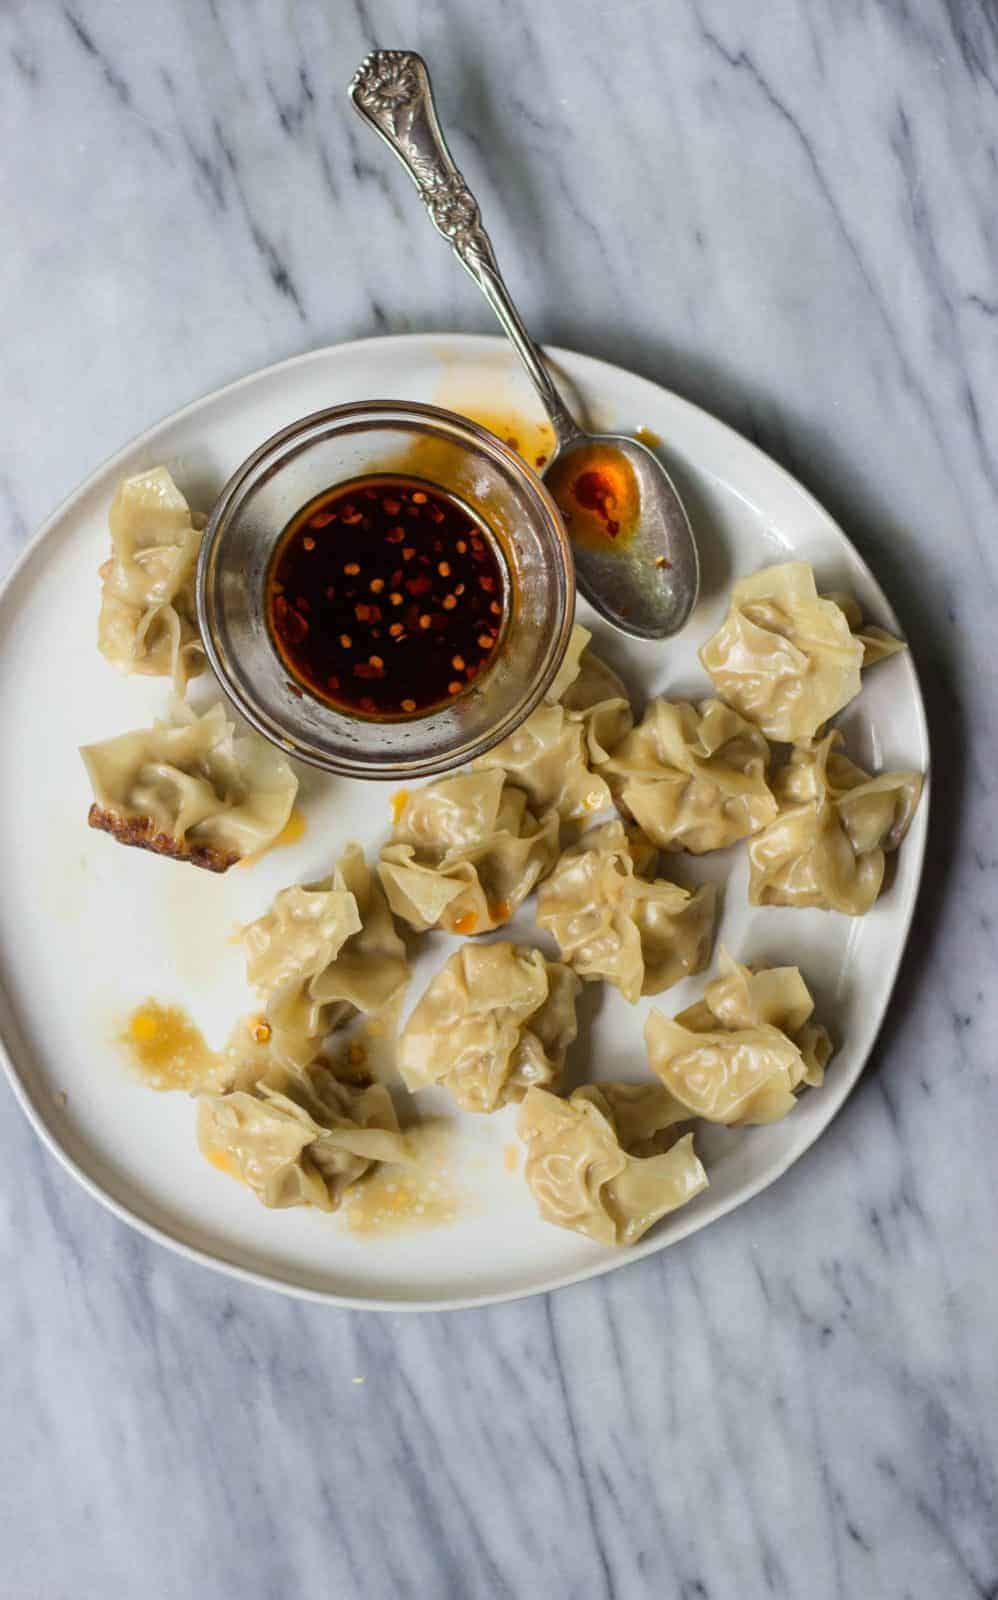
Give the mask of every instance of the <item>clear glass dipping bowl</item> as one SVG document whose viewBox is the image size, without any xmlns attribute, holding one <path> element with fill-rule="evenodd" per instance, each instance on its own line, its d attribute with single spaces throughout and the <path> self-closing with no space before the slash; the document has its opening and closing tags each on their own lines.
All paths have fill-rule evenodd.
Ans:
<svg viewBox="0 0 998 1600">
<path fill-rule="evenodd" d="M 209 661 L 224 691 L 251 725 L 290 755 L 327 771 L 359 778 L 397 780 L 441 772 L 476 758 L 513 732 L 539 703 L 557 671 L 569 639 L 574 613 L 574 565 L 560 516 L 543 484 L 514 451 L 478 424 L 439 408 L 395 401 L 369 401 L 338 406 L 305 417 L 271 437 L 234 472 L 215 505 L 204 536 L 197 572 L 197 614 Z M 456 701 L 409 720 L 382 722 L 350 716 L 313 698 L 291 679 L 272 644 L 265 616 L 265 585 L 269 562 L 281 533 L 301 506 L 340 482 L 370 473 L 408 473 L 433 482 L 465 502 L 496 536 L 509 572 L 509 610 L 503 643 L 491 669 Z"/>
</svg>

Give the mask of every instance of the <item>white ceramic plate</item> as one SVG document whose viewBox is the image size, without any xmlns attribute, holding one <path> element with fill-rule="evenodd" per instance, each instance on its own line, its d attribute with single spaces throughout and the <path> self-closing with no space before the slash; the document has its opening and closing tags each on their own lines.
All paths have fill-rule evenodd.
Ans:
<svg viewBox="0 0 998 1600">
<path fill-rule="evenodd" d="M 278 887 L 324 874 L 345 842 L 355 837 L 374 850 L 388 829 L 387 789 L 301 773 L 307 829 L 302 841 L 221 878 L 119 846 L 85 826 L 90 794 L 76 746 L 151 721 L 167 704 L 164 681 L 118 676 L 95 650 L 99 566 L 107 552 L 106 511 L 118 478 L 165 461 L 195 505 L 205 509 L 230 472 L 265 437 L 301 414 L 332 404 L 372 397 L 431 401 L 487 419 L 538 415 L 531 395 L 500 339 L 417 336 L 375 339 L 316 352 L 253 375 L 161 422 L 96 472 L 54 515 L 12 573 L 0 597 L 0 745 L 6 757 L 0 796 L 0 1018 L 14 1091 L 43 1140 L 90 1192 L 143 1231 L 199 1260 L 253 1281 L 338 1304 L 388 1309 L 462 1307 L 547 1290 L 655 1252 L 714 1221 L 779 1177 L 824 1130 L 858 1078 L 885 1012 L 913 912 L 926 838 L 927 795 L 903 847 L 892 887 L 866 918 L 747 906 L 745 849 L 674 861 L 676 873 L 690 884 L 708 876 L 726 880 L 720 938 L 743 961 L 798 962 L 839 1045 L 822 1089 L 806 1093 L 789 1119 L 765 1129 L 709 1131 L 701 1142 L 712 1187 L 628 1252 L 610 1250 L 538 1221 L 520 1171 L 510 1171 L 514 1113 L 459 1118 L 439 1159 L 456 1220 L 434 1226 L 419 1217 L 393 1231 L 359 1235 L 345 1218 L 302 1210 L 270 1211 L 197 1154 L 192 1100 L 143 1088 L 124 1068 L 115 1041 L 125 1015 L 148 995 L 186 1005 L 212 1043 L 222 1043 L 234 1018 L 251 1007 L 233 928 L 261 913 Z M 595 627 L 598 643 L 641 701 L 654 692 L 705 693 L 695 650 L 718 624 L 732 578 L 788 556 L 812 561 L 823 586 L 853 589 L 872 621 L 896 627 L 889 604 L 862 560 L 830 517 L 789 475 L 723 424 L 654 384 L 584 356 L 552 350 L 554 363 L 598 427 L 653 430 L 687 500 L 704 557 L 704 595 L 684 636 L 667 646 L 633 642 Z M 929 767 L 927 727 L 912 661 L 902 653 L 865 675 L 863 693 L 844 716 L 853 753 L 874 766 Z M 580 1009 L 581 1038 L 568 1063 L 571 1078 L 642 1077 L 644 1002 L 633 1008 L 606 985 L 586 985 Z M 429 938 L 408 1002 L 455 941 Z M 694 979 L 658 999 L 671 1013 L 690 1003 L 703 985 Z M 516 928 L 530 937 L 529 907 Z"/>
</svg>

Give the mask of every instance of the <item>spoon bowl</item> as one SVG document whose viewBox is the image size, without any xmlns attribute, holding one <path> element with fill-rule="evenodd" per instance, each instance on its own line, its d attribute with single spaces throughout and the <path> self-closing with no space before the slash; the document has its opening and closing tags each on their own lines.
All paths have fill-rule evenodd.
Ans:
<svg viewBox="0 0 998 1600">
<path fill-rule="evenodd" d="M 581 433 L 558 451 L 542 475 L 567 524 L 579 590 L 613 625 L 634 636 L 653 640 L 672 636 L 682 629 L 695 606 L 699 591 L 699 559 L 686 510 L 664 466 L 647 446 L 625 435 Z M 572 485 L 593 472 L 592 462 L 604 459 L 633 483 L 634 505 L 630 524 L 612 516 L 613 505 L 603 517 L 573 511 Z M 617 521 L 616 534 L 603 529 Z M 586 533 L 578 526 L 581 517 Z"/>
<path fill-rule="evenodd" d="M 356 110 L 384 140 L 411 176 L 434 224 L 488 300 L 524 366 L 550 420 L 558 447 L 543 476 L 567 524 L 579 587 L 594 608 L 618 629 L 640 638 L 666 638 L 678 632 L 688 620 L 699 594 L 699 561 L 690 522 L 672 481 L 653 452 L 627 436 L 588 434 L 579 426 L 555 385 L 541 351 L 530 336 L 502 278 L 491 242 L 482 225 L 478 204 L 451 157 L 440 127 L 425 61 L 413 51 L 378 50 L 365 57 L 348 90 Z M 573 483 L 588 476 L 594 481 L 582 483 L 582 501 L 573 496 Z"/>
</svg>

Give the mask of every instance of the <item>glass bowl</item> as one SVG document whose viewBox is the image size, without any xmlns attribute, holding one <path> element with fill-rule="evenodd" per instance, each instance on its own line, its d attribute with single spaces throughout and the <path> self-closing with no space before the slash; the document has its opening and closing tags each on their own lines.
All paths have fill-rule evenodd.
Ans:
<svg viewBox="0 0 998 1600">
<path fill-rule="evenodd" d="M 289 755 L 330 772 L 359 778 L 396 780 L 441 772 L 472 760 L 512 733 L 541 701 L 560 664 L 570 636 L 574 612 L 574 571 L 570 549 L 556 505 L 537 477 L 513 450 L 478 424 L 439 408 L 395 401 L 369 401 L 338 406 L 304 417 L 268 439 L 233 473 L 215 505 L 204 536 L 197 572 L 197 615 L 209 661 L 225 693 L 251 725 Z M 408 719 L 382 722 L 354 716 L 319 701 L 293 681 L 271 641 L 266 619 L 265 590 L 268 566 L 279 537 L 295 513 L 317 495 L 343 481 L 373 473 L 405 473 L 434 482 L 461 501 L 492 531 L 509 571 L 509 607 L 503 642 L 489 670 L 455 701 Z"/>
</svg>

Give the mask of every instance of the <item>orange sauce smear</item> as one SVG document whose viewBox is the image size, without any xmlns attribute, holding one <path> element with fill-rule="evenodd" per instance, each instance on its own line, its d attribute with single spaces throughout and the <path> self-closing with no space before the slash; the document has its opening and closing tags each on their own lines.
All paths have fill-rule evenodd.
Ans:
<svg viewBox="0 0 998 1600">
<path fill-rule="evenodd" d="M 636 531 L 639 515 L 639 491 L 634 472 L 626 459 L 607 446 L 596 444 L 572 452 L 563 462 L 556 462 L 546 482 L 559 508 L 572 541 L 591 549 L 620 550 L 628 544 Z"/>
</svg>

